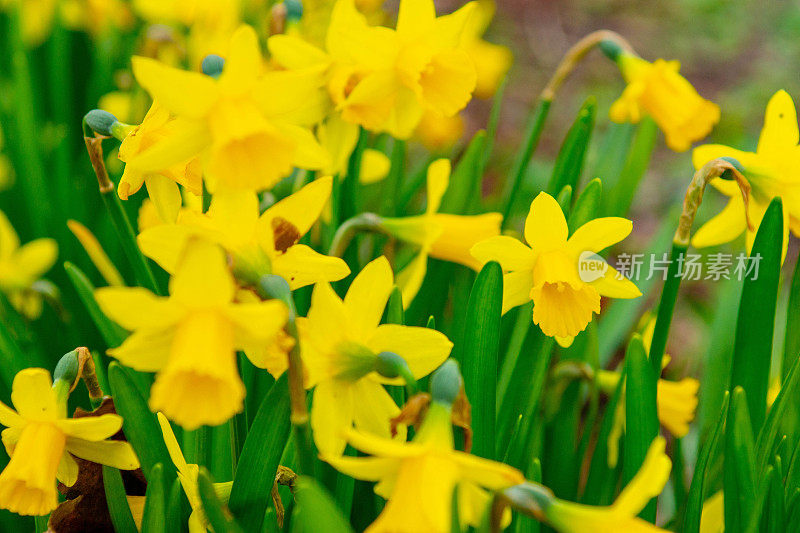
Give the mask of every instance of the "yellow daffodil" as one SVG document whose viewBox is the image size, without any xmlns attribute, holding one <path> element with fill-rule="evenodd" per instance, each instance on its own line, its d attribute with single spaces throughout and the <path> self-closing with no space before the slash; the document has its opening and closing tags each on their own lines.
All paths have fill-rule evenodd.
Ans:
<svg viewBox="0 0 800 533">
<path fill-rule="evenodd" d="M 569 346 L 576 335 L 585 329 L 595 313 L 599 313 L 601 296 L 620 298 L 634 298 L 642 295 L 635 285 L 596 255 L 600 251 L 624 239 L 632 231 L 632 222 L 626 219 L 615 217 L 600 218 L 589 221 L 569 236 L 567 222 L 559 204 L 551 195 L 542 192 L 533 200 L 525 223 L 524 236 L 529 246 L 509 236 L 497 236 L 478 243 L 471 250 L 473 256 L 482 263 L 498 261 L 503 269 L 503 312 L 532 300 L 534 304 L 532 321 L 539 326 L 544 334 L 553 337 L 563 346 Z M 581 278 L 578 266 L 589 261 L 596 267 L 595 276 Z"/>
<path fill-rule="evenodd" d="M 84 30 L 93 36 L 102 36 L 110 31 L 128 31 L 135 22 L 128 4 L 122 0 L 60 0 L 60 10 L 65 26 L 75 30 Z"/>
<path fill-rule="evenodd" d="M 133 57 L 133 70 L 137 80 L 160 104 L 183 121 L 156 153 L 151 153 L 148 163 L 163 168 L 197 154 L 207 148 L 202 164 L 209 190 L 227 189 L 257 191 L 270 188 L 295 167 L 318 169 L 327 165 L 327 156 L 307 127 L 314 124 L 323 116 L 325 109 L 320 90 L 322 82 L 319 69 L 311 69 L 289 72 L 265 72 L 257 36 L 250 26 L 242 26 L 232 35 L 229 51 L 222 74 L 216 79 L 197 72 L 181 71 L 145 57 Z"/>
<path fill-rule="evenodd" d="M 464 121 L 459 113 L 451 117 L 443 117 L 431 111 L 426 111 L 416 129 L 415 134 L 416 138 L 427 148 L 435 153 L 443 153 L 452 148 L 462 136 L 464 132 Z"/>
<path fill-rule="evenodd" d="M 322 281 L 335 281 L 346 277 L 350 272 L 345 262 L 339 258 L 325 256 L 298 242 L 309 230 L 319 216 L 330 196 L 333 179 L 326 177 L 317 180 L 272 206 L 259 216 L 259 203 L 256 194 L 246 191 L 225 191 L 214 195 L 208 214 L 203 214 L 187 211 L 177 225 L 160 225 L 144 231 L 137 239 L 142 251 L 169 272 L 174 272 L 178 259 L 188 240 L 197 236 L 219 243 L 231 254 L 236 275 L 255 283 L 265 274 L 279 274 L 294 289 Z"/>
<path fill-rule="evenodd" d="M 513 59 L 512 51 L 507 47 L 487 42 L 482 38 L 495 15 L 496 5 L 494 0 L 476 0 L 477 7 L 473 12 L 462 34 L 462 45 L 474 63 L 477 76 L 476 81 L 475 96 L 479 98 L 492 98 L 503 78 L 511 66 Z"/>
<path fill-rule="evenodd" d="M 697 393 L 699 389 L 699 381 L 688 377 L 676 382 L 660 378 L 657 383 L 657 408 L 659 421 L 671 434 L 678 438 L 684 438 L 689 433 L 689 425 L 694 419 L 698 402 Z M 613 394 L 619 382 L 621 376 L 619 372 L 615 371 L 599 370 L 597 375 L 598 387 L 608 394 Z"/>
<path fill-rule="evenodd" d="M 39 45 L 47 39 L 51 32 L 54 21 L 58 11 L 58 0 L 1 0 L 0 7 L 9 14 L 18 9 L 21 38 L 28 47 L 34 47 Z"/>
<path fill-rule="evenodd" d="M 306 68 L 313 65 L 327 68 L 329 95 L 344 120 L 376 132 L 387 132 L 403 140 L 412 134 L 427 108 L 447 117 L 452 116 L 464 108 L 471 98 L 476 82 L 475 68 L 469 55 L 461 45 L 463 31 L 474 7 L 471 2 L 451 15 L 436 17 L 433 0 L 401 0 L 396 31 L 380 26 L 370 26 L 365 16 L 359 12 L 353 0 L 338 0 L 333 9 L 324 51 L 294 35 L 281 35 L 270 38 L 269 45 L 274 60 L 287 69 Z"/>
<path fill-rule="evenodd" d="M 40 316 L 42 309 L 42 295 L 35 289 L 35 285 L 45 273 L 51 269 L 57 258 L 58 248 L 55 239 L 43 238 L 34 240 L 21 246 L 18 236 L 5 214 L 0 210 L 0 287 L 17 311 L 29 318 L 36 318 Z"/>
<path fill-rule="evenodd" d="M 797 115 L 791 96 L 781 89 L 772 96 L 766 109 L 764 126 L 755 152 L 747 152 L 721 145 L 702 145 L 693 150 L 693 164 L 697 168 L 714 159 L 722 157 L 733 157 L 744 167 L 744 174 L 751 186 L 747 209 L 754 227 L 748 227 L 744 202 L 741 192 L 734 182 L 718 178 L 711 181 L 713 186 L 730 198 L 726 207 L 697 231 L 691 241 L 692 245 L 699 248 L 726 243 L 745 233 L 747 252 L 751 249 L 757 229 L 772 198 L 780 196 L 783 201 L 784 227 L 784 257 L 788 243 L 788 234 L 790 227 L 795 236 L 800 236 L 800 155 Z"/>
<path fill-rule="evenodd" d="M 376 483 L 374 491 L 389 501 L 375 522 L 367 528 L 366 533 L 445 533 L 451 530 L 452 495 L 454 490 L 458 490 L 460 522 L 477 527 L 490 501 L 488 490 L 501 490 L 524 482 L 524 476 L 517 470 L 506 465 L 454 450 L 451 416 L 451 404 L 433 400 L 419 430 L 411 442 L 401 443 L 350 429 L 347 433 L 347 441 L 358 450 L 373 457 L 341 457 L 322 455 L 324 459 L 346 475 Z"/>
<path fill-rule="evenodd" d="M 628 86 L 610 109 L 610 119 L 616 122 L 628 122 L 637 123 L 644 114 L 650 115 L 664 133 L 667 145 L 673 150 L 678 152 L 688 150 L 692 143 L 705 137 L 719 120 L 721 111 L 717 105 L 701 97 L 690 83 L 678 73 L 680 66 L 679 61 L 667 61 L 659 59 L 651 63 L 629 52 L 622 51 L 617 55 L 616 61 Z"/>
<path fill-rule="evenodd" d="M 668 480 L 671 468 L 671 461 L 665 453 L 665 440 L 658 436 L 651 445 L 640 469 L 619 495 L 613 504 L 607 507 L 595 507 L 556 499 L 543 510 L 549 524 L 561 533 L 590 533 L 599 532 L 612 533 L 655 532 L 663 530 L 636 516 L 652 498 L 660 494 Z"/>
<path fill-rule="evenodd" d="M 127 200 L 130 195 L 135 193 L 145 184 L 150 198 L 155 206 L 159 215 L 164 222 L 175 222 L 182 202 L 178 183 L 196 195 L 202 195 L 202 172 L 198 158 L 192 158 L 178 162 L 166 168 L 153 168 L 146 165 L 149 150 L 159 150 L 158 143 L 170 137 L 175 132 L 176 121 L 171 119 L 169 112 L 154 102 L 141 124 L 131 129 L 121 144 L 118 153 L 119 159 L 125 162 L 125 169 L 118 186 L 118 194 L 121 199 Z M 142 160 L 146 161 L 144 165 L 138 162 Z"/>
<path fill-rule="evenodd" d="M 477 270 L 482 264 L 469 253 L 473 245 L 484 240 L 499 235 L 503 216 L 498 213 L 488 213 L 480 215 L 457 215 L 437 213 L 449 182 L 451 166 L 449 160 L 439 159 L 430 164 L 427 174 L 427 203 L 426 212 L 422 215 L 398 218 L 383 218 L 380 224 L 381 228 L 398 239 L 419 247 L 419 252 L 411 262 L 398 274 L 398 285 L 402 288 L 404 305 L 408 306 L 416 295 L 424 279 L 427 268 L 428 257 L 455 262 Z"/>
<path fill-rule="evenodd" d="M 343 301 L 339 298 L 327 282 L 315 285 L 308 317 L 298 319 L 304 363 L 308 372 L 307 386 L 315 387 L 311 415 L 311 424 L 318 449 L 327 454 L 340 455 L 345 447 L 344 431 L 354 423 L 359 429 L 384 437 L 390 437 L 390 419 L 399 414 L 399 409 L 381 383 L 402 384 L 398 379 L 383 378 L 375 371 L 379 353 L 392 352 L 404 359 L 415 379 L 425 376 L 441 364 L 451 351 L 452 344 L 443 334 L 432 329 L 394 325 L 379 325 L 393 285 L 392 272 L 386 257 L 380 257 L 367 265 L 353 281 Z M 405 438 L 405 430 L 401 428 L 398 437 Z"/>
<path fill-rule="evenodd" d="M 702 509 L 700 525 L 700 533 L 722 533 L 724 530 L 724 492 L 720 490 L 704 501 Z"/>
<path fill-rule="evenodd" d="M 197 239 L 188 244 L 171 280 L 169 297 L 157 297 L 144 288 L 101 288 L 96 291 L 97 302 L 108 316 L 133 333 L 121 346 L 108 351 L 124 364 L 140 371 L 158 373 L 151 390 L 150 407 L 155 411 L 159 410 L 186 429 L 194 429 L 202 425 L 218 425 L 242 409 L 245 390 L 237 371 L 236 351 L 259 347 L 274 341 L 287 318 L 285 305 L 276 301 L 234 304 L 235 283 L 227 267 L 224 252 L 214 244 Z"/>
<path fill-rule="evenodd" d="M 195 464 L 188 464 L 176 439 L 169 422 L 162 413 L 158 411 L 157 416 L 168 452 L 177 470 L 177 475 L 192 510 L 188 522 L 189 533 L 205 533 L 210 527 L 204 514 L 198 486 L 199 466 Z M 230 497 L 232 482 L 224 482 L 222 483 L 214 483 L 215 494 L 226 505 Z"/>
<path fill-rule="evenodd" d="M 126 441 L 106 440 L 122 428 L 122 418 L 115 414 L 110 414 L 72 419 L 66 417 L 66 394 L 58 394 L 48 371 L 40 368 L 29 368 L 18 373 L 13 380 L 11 399 L 16 410 L 0 403 L 0 423 L 8 429 L 2 430 L 2 441 L 11 459 L 0 475 L 0 507 L 22 515 L 46 515 L 57 507 L 56 479 L 70 487 L 77 481 L 79 467 L 74 457 L 120 469 L 131 470 L 140 467 L 134 451 Z"/>
</svg>

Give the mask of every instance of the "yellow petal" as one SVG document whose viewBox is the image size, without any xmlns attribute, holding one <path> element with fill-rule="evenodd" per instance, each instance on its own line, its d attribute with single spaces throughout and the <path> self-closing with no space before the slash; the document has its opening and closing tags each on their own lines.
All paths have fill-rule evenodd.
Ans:
<svg viewBox="0 0 800 533">
<path fill-rule="evenodd" d="M 545 283 L 540 287 L 534 287 L 531 293 L 534 302 L 533 317 L 533 322 L 539 326 L 545 335 L 556 337 L 572 338 L 585 329 L 593 317 L 594 313 L 600 313 L 600 295 L 592 286 L 584 284 L 576 288 L 567 283 Z"/>
<path fill-rule="evenodd" d="M 31 279 L 37 279 L 51 269 L 57 258 L 58 252 L 58 247 L 54 239 L 46 238 L 40 238 L 25 244 L 18 249 L 15 256 L 17 267 Z"/>
<path fill-rule="evenodd" d="M 618 217 L 605 217 L 591 220 L 577 229 L 574 233 L 568 240 L 568 245 L 576 257 L 585 251 L 598 252 L 626 238 L 631 232 L 633 225 L 631 221 L 627 219 Z"/>
<path fill-rule="evenodd" d="M 453 457 L 458 463 L 461 471 L 460 474 L 463 479 L 467 479 L 480 486 L 493 490 L 501 490 L 524 482 L 526 477 L 517 469 L 501 463 L 485 459 L 465 453 L 457 451 L 453 453 Z"/>
<path fill-rule="evenodd" d="M 13 252 L 19 248 L 20 242 L 16 232 L 4 212 L 0 211 L 0 258 L 6 258 L 11 256 Z"/>
<path fill-rule="evenodd" d="M 503 307 L 502 312 L 504 314 L 513 308 L 531 301 L 531 291 L 533 287 L 533 274 L 532 270 L 519 270 L 521 271 L 511 272 L 503 275 Z"/>
<path fill-rule="evenodd" d="M 172 327 L 156 330 L 145 330 L 131 334 L 120 346 L 108 350 L 108 354 L 114 357 L 124 365 L 143 372 L 155 372 L 161 369 L 167 362 L 174 335 Z"/>
<path fill-rule="evenodd" d="M 385 439 L 352 429 L 346 433 L 347 440 L 352 446 L 363 453 L 380 457 L 393 458 L 406 458 L 420 455 L 425 449 L 424 447 L 413 443 L 403 443 L 390 439 Z"/>
<path fill-rule="evenodd" d="M 636 516 L 652 498 L 660 494 L 669 478 L 671 467 L 671 461 L 665 453 L 665 438 L 658 436 L 652 442 L 642 465 L 637 473 L 622 491 L 612 506 L 616 512 L 624 516 Z"/>
<path fill-rule="evenodd" d="M 252 346 L 258 346 L 273 342 L 288 318 L 288 313 L 285 303 L 278 301 L 264 301 L 266 302 L 233 304 L 227 308 L 226 314 L 236 328 L 235 338 L 237 347 L 242 349 Z"/>
<path fill-rule="evenodd" d="M 223 237 L 222 244 L 228 248 L 233 249 L 250 244 L 253 238 L 258 223 L 259 211 L 259 203 L 257 195 L 251 190 L 221 190 L 213 195 L 208 214 L 215 231 Z"/>
<path fill-rule="evenodd" d="M 401 0 L 399 8 L 397 25 L 396 28 L 398 33 L 409 35 L 417 35 L 429 29 L 436 18 L 435 6 L 433 0 Z"/>
<path fill-rule="evenodd" d="M 201 73 L 184 71 L 167 66 L 153 59 L 134 55 L 132 59 L 132 66 L 134 75 L 139 83 L 153 98 L 176 115 L 192 118 L 201 118 L 206 114 L 218 97 L 218 90 L 214 79 Z"/>
<path fill-rule="evenodd" d="M 589 284 L 602 296 L 629 299 L 641 296 L 641 292 L 631 280 L 621 275 L 612 267 L 608 265 L 608 269 L 603 277 L 593 281 Z"/>
<path fill-rule="evenodd" d="M 757 162 L 756 154 L 728 147 L 728 146 L 716 144 L 705 144 L 695 148 L 692 153 L 692 161 L 695 169 L 699 169 L 707 163 L 715 159 L 726 157 L 734 158 L 746 168 L 754 166 Z M 731 183 L 733 189 L 738 190 L 735 183 Z"/>
<path fill-rule="evenodd" d="M 527 246 L 518 240 L 511 237 L 498 235 L 479 242 L 472 247 L 470 251 L 474 258 L 483 264 L 492 261 L 497 261 L 505 272 L 524 270 L 532 270 L 535 262 L 535 256 L 532 250 Z M 530 278 L 532 284 L 532 272 Z"/>
<path fill-rule="evenodd" d="M 447 117 L 453 116 L 460 111 L 464 109 L 471 99 L 477 80 L 474 64 L 467 53 L 460 49 L 451 49 L 438 52 L 433 57 L 420 76 L 419 82 L 422 92 L 422 97 L 427 106 Z"/>
<path fill-rule="evenodd" d="M 85 460 L 123 470 L 134 470 L 139 468 L 139 461 L 129 442 L 107 440 L 94 442 L 71 438 L 67 438 L 66 450 L 74 455 Z"/>
<path fill-rule="evenodd" d="M 456 215 L 437 213 L 432 217 L 441 230 L 430 245 L 430 256 L 436 258 L 461 264 L 478 271 L 483 265 L 471 255 L 470 251 L 474 244 L 486 239 L 499 235 L 503 216 L 499 213 L 487 213 L 479 215 Z"/>
<path fill-rule="evenodd" d="M 41 421 L 52 421 L 59 417 L 59 410 L 55 393 L 52 388 L 52 380 L 48 371 L 41 368 L 27 368 L 18 372 L 13 380 L 11 398 L 13 404 L 20 416 L 28 420 Z"/>
<path fill-rule="evenodd" d="M 391 162 L 388 156 L 384 153 L 378 150 L 368 148 L 363 151 L 361 165 L 361 171 L 359 175 L 359 182 L 363 184 L 370 184 L 378 182 L 384 179 L 389 173 Z"/>
<path fill-rule="evenodd" d="M 0 422 L 3 426 L 8 427 L 20 426 L 25 423 L 24 419 L 15 411 L 5 404 L 0 401 Z"/>
<path fill-rule="evenodd" d="M 56 422 L 56 424 L 67 436 L 72 438 L 90 441 L 98 441 L 103 440 L 117 433 L 122 428 L 122 417 L 115 414 L 106 414 L 95 417 L 86 417 L 70 419 L 63 419 Z"/>
<path fill-rule="evenodd" d="M 340 258 L 323 255 L 303 244 L 295 244 L 284 253 L 275 258 L 272 263 L 273 273 L 281 276 L 287 281 L 292 290 L 315 283 L 337 281 L 347 276 L 350 272 L 349 268 L 345 262 Z"/>
<path fill-rule="evenodd" d="M 408 308 L 421 287 L 424 280 L 427 269 L 428 255 L 426 249 L 423 249 L 399 272 L 396 278 L 396 283 L 401 289 L 404 308 Z"/>
<path fill-rule="evenodd" d="M 744 203 L 741 197 L 733 196 L 724 209 L 698 229 L 692 237 L 691 244 L 696 248 L 700 248 L 717 245 L 732 241 L 744 232 L 746 228 L 746 221 Z"/>
<path fill-rule="evenodd" d="M 185 249 L 188 241 L 200 233 L 198 228 L 186 226 L 182 224 L 172 225 L 163 224 L 144 230 L 137 238 L 137 243 L 144 254 L 152 259 L 169 273 L 174 273 Z"/>
<path fill-rule="evenodd" d="M 164 441 L 171 459 L 179 472 L 184 473 L 187 471 L 187 464 L 182 451 L 178 443 L 171 426 L 167 418 L 160 412 L 156 412 L 157 416 L 162 433 Z"/>
<path fill-rule="evenodd" d="M 388 439 L 392 438 L 391 431 L 391 419 L 399 415 L 400 410 L 386 390 L 380 384 L 368 379 L 361 379 L 353 385 L 353 396 L 360 401 L 354 402 L 354 422 L 357 430 Z M 406 442 L 406 425 L 399 425 L 395 437 L 399 442 Z"/>
<path fill-rule="evenodd" d="M 121 275 L 106 253 L 102 246 L 93 233 L 81 223 L 74 220 L 68 220 L 67 225 L 70 230 L 77 238 L 93 263 L 108 284 L 112 286 L 124 286 L 124 281 Z"/>
<path fill-rule="evenodd" d="M 219 246 L 202 240 L 194 240 L 189 243 L 182 259 L 175 274 L 170 280 L 169 289 L 171 298 L 187 306 L 197 306 L 222 305 L 229 303 L 234 297 L 235 285 L 231 274 L 228 269 L 225 254 Z"/>
<path fill-rule="evenodd" d="M 176 221 L 182 203 L 182 199 L 179 188 L 176 182 L 160 174 L 149 174 L 145 179 L 145 183 L 147 187 L 148 195 L 153 202 L 162 221 L 166 223 L 172 223 Z"/>
<path fill-rule="evenodd" d="M 346 172 L 349 160 L 358 140 L 359 129 L 357 124 L 344 121 L 338 114 L 333 114 L 317 127 L 317 135 L 320 143 L 329 154 L 329 166 L 324 169 L 325 174 L 342 174 Z M 366 149 L 362 158 L 362 174 L 360 178 L 363 183 L 364 174 L 369 171 L 364 167 L 371 163 L 364 158 L 372 157 L 367 155 Z"/>
<path fill-rule="evenodd" d="M 255 86 L 253 96 L 255 101 L 265 117 L 272 121 L 286 123 L 306 127 L 312 127 L 324 120 L 331 110 L 332 104 L 328 93 L 325 89 L 325 67 L 321 66 L 291 71 L 272 71 L 265 74 Z"/>
<path fill-rule="evenodd" d="M 303 39 L 295 35 L 277 34 L 268 38 L 267 45 L 270 53 L 271 59 L 285 68 L 294 70 L 328 63 L 329 59 L 326 53 Z"/>
<path fill-rule="evenodd" d="M 282 124 L 278 126 L 280 131 L 283 136 L 294 144 L 294 150 L 292 162 L 295 167 L 311 170 L 319 170 L 324 168 L 330 164 L 330 159 L 328 154 L 325 150 L 319 143 L 309 129 L 291 124 Z"/>
<path fill-rule="evenodd" d="M 449 160 L 445 159 L 438 159 L 430 164 L 427 171 L 427 203 L 426 212 L 430 214 L 438 211 L 443 197 L 448 187 L 451 169 L 451 164 Z"/>
<path fill-rule="evenodd" d="M 251 88 L 262 70 L 262 59 L 257 35 L 253 28 L 247 25 L 242 25 L 231 35 L 230 46 L 225 62 L 223 72 L 219 79 L 221 87 L 233 94 L 242 94 Z"/>
<path fill-rule="evenodd" d="M 142 328 L 165 326 L 177 319 L 177 310 L 167 302 L 166 298 L 156 296 L 148 290 L 140 287 L 105 287 L 96 290 L 94 294 L 97 302 L 104 314 L 123 327 L 130 331 Z"/>
<path fill-rule="evenodd" d="M 185 164 L 191 159 L 195 157 L 211 143 L 211 134 L 205 121 L 178 118 L 171 122 L 171 128 L 169 134 L 126 160 L 126 172 L 133 171 L 138 173 L 155 172 L 161 172 L 177 164 Z"/>
<path fill-rule="evenodd" d="M 385 324 L 378 327 L 371 339 L 367 342 L 367 346 L 376 354 L 385 351 L 396 353 L 405 360 L 415 378 L 419 379 L 429 374 L 444 362 L 451 352 L 453 345 L 445 335 L 435 330 L 426 328 Z"/>
<path fill-rule="evenodd" d="M 525 222 L 524 234 L 527 242 L 535 252 L 543 252 L 561 248 L 566 244 L 568 235 L 568 226 L 562 210 L 557 201 L 549 194 L 542 192 L 531 203 L 530 210 Z"/>
<path fill-rule="evenodd" d="M 354 279 L 344 299 L 344 305 L 347 311 L 356 337 L 365 340 L 375 329 L 379 324 L 393 287 L 393 274 L 388 260 L 382 255 L 368 264 Z"/>
<path fill-rule="evenodd" d="M 345 432 L 352 426 L 354 401 L 349 383 L 336 380 L 327 380 L 319 382 L 314 390 L 314 399 L 311 410 L 310 420 L 315 443 L 321 455 L 340 456 L 344 451 L 346 445 Z"/>
<path fill-rule="evenodd" d="M 58 480 L 68 487 L 72 487 L 77 480 L 79 472 L 78 464 L 70 453 L 63 453 L 61 457 L 56 475 Z"/>
<path fill-rule="evenodd" d="M 390 458 L 367 457 L 332 456 L 326 455 L 321 458 L 330 464 L 339 471 L 353 478 L 371 482 L 379 481 L 383 478 L 394 474 L 399 466 L 398 461 Z"/>
<path fill-rule="evenodd" d="M 795 147 L 800 140 L 800 135 L 798 131 L 797 113 L 791 96 L 785 90 L 778 90 L 771 98 L 767 105 L 764 126 L 761 133 L 758 145 L 758 155 L 779 155 L 786 150 Z"/>
<path fill-rule="evenodd" d="M 332 188 L 332 179 L 329 175 L 313 181 L 293 194 L 281 200 L 266 210 L 261 217 L 260 222 L 271 225 L 272 221 L 279 218 L 289 221 L 297 230 L 298 238 L 306 234 L 319 217 L 330 196 Z"/>
<path fill-rule="evenodd" d="M 309 326 L 313 333 L 327 336 L 334 340 L 346 336 L 351 328 L 349 322 L 349 315 L 342 301 L 326 281 L 315 285 L 312 295 L 311 304 L 308 315 Z"/>
</svg>

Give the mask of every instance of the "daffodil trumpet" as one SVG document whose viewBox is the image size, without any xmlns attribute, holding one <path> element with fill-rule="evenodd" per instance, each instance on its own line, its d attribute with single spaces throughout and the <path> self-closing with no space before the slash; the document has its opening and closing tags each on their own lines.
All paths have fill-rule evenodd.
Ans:
<svg viewBox="0 0 800 533">
<path fill-rule="evenodd" d="M 745 215 L 748 225 L 752 225 L 748 213 L 748 199 L 750 195 L 750 185 L 741 172 L 742 165 L 733 158 L 719 158 L 708 162 L 701 168 L 695 172 L 685 195 L 682 210 L 674 237 L 666 279 L 659 304 L 657 317 L 650 350 L 650 359 L 657 376 L 661 373 L 663 357 L 673 313 L 682 276 L 680 269 L 689 246 L 692 228 L 696 214 L 700 207 L 706 186 L 716 177 L 735 181 L 741 193 L 745 208 Z"/>
</svg>

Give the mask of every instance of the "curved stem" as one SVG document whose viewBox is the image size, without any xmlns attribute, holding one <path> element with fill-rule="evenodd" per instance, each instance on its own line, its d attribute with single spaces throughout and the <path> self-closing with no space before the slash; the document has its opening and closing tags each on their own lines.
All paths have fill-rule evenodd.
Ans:
<svg viewBox="0 0 800 533">
<path fill-rule="evenodd" d="M 347 220 L 341 224 L 334 235 L 329 250 L 328 255 L 336 257 L 342 257 L 356 233 L 360 231 L 381 231 L 380 228 L 381 217 L 373 213 L 366 212 L 355 216 Z"/>
</svg>

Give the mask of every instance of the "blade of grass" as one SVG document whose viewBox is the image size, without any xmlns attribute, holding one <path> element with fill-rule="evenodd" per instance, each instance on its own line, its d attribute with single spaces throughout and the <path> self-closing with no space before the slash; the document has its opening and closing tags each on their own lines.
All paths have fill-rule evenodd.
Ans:
<svg viewBox="0 0 800 533">
<path fill-rule="evenodd" d="M 164 469 L 162 464 L 158 463 L 151 469 L 150 476 L 147 480 L 146 496 L 142 520 L 142 524 L 141 533 L 166 533 L 166 499 L 164 477 Z"/>
<path fill-rule="evenodd" d="M 109 512 L 114 529 L 118 533 L 139 533 L 133 518 L 130 508 L 127 501 L 125 489 L 120 471 L 114 468 L 103 465 L 102 468 L 104 488 Z"/>
</svg>

